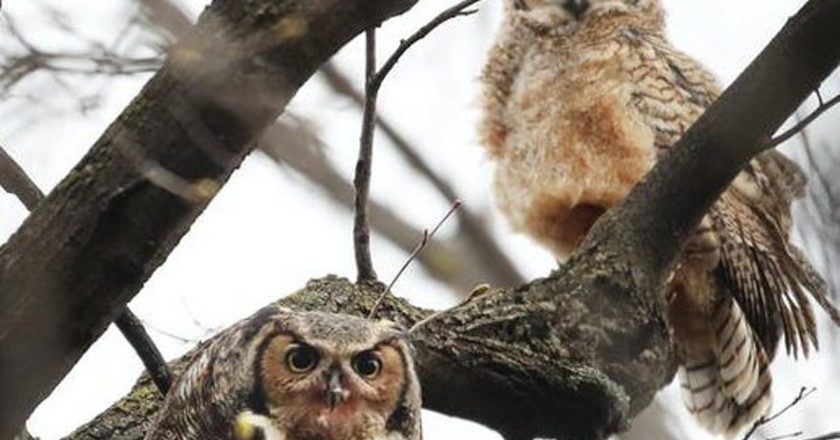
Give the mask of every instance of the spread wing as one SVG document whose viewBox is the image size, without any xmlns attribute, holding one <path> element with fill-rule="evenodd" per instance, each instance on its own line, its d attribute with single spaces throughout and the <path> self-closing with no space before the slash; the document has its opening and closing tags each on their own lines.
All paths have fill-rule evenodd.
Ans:
<svg viewBox="0 0 840 440">
<path fill-rule="evenodd" d="M 786 351 L 796 357 L 800 349 L 807 357 L 810 345 L 818 349 L 815 320 L 807 296 L 811 295 L 836 323 L 840 323 L 840 314 L 827 298 L 827 286 L 796 246 L 790 243 L 791 205 L 795 199 L 801 197 L 804 191 L 805 177 L 795 164 L 776 151 L 769 151 L 754 159 L 724 194 L 710 213 L 718 229 L 721 239 L 722 250 L 719 274 L 728 285 L 733 286 L 732 292 L 742 307 L 771 357 L 780 334 L 784 334 Z"/>
<path fill-rule="evenodd" d="M 709 212 L 721 242 L 721 262 L 716 273 L 732 293 L 772 359 L 779 338 L 784 334 L 787 352 L 796 356 L 800 348 L 806 356 L 811 345 L 817 348 L 816 325 L 806 292 L 814 298 L 836 323 L 840 324 L 840 313 L 828 300 L 825 283 L 796 247 L 790 243 L 791 203 L 803 195 L 806 179 L 797 165 L 776 151 L 769 151 L 752 160 Z M 713 76 L 702 65 L 670 46 L 662 36 L 627 31 L 628 43 L 647 46 L 639 53 L 652 52 L 657 63 L 646 63 L 656 71 L 629 69 L 641 90 L 634 99 L 637 108 L 655 130 L 657 148 L 668 149 L 719 95 L 720 90 Z"/>
</svg>

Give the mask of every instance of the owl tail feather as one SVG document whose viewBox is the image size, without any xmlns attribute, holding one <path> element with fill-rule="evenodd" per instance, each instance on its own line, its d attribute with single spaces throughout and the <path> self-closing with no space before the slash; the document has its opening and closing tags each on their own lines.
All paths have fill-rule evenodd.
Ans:
<svg viewBox="0 0 840 440">
<path fill-rule="evenodd" d="M 700 355 L 685 355 L 678 372 L 684 402 L 689 411 L 696 416 L 700 424 L 710 431 L 732 437 L 745 427 L 767 413 L 771 403 L 771 378 L 767 369 L 769 363 L 766 355 L 754 336 L 737 304 L 730 299 L 722 301 L 716 308 L 713 320 L 716 342 L 715 351 Z"/>
</svg>

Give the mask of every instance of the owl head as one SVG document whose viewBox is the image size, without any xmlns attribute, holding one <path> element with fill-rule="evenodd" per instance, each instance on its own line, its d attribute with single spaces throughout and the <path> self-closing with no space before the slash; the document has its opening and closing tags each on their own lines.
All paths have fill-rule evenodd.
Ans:
<svg viewBox="0 0 840 440">
<path fill-rule="evenodd" d="M 321 440 L 371 438 L 386 438 L 396 440 L 420 440 L 420 388 L 413 365 L 411 348 L 405 331 L 389 321 L 373 321 L 345 315 L 316 312 L 299 312 L 271 305 L 220 333 L 206 345 L 173 385 L 146 440 L 178 439 L 293 440 Z"/>
<path fill-rule="evenodd" d="M 527 15 L 534 19 L 538 19 L 545 24 L 574 24 L 584 22 L 600 16 L 619 14 L 661 14 L 660 0 L 507 0 L 507 8 L 519 14 Z"/>
<path fill-rule="evenodd" d="M 290 313 L 276 324 L 273 332 L 264 337 L 259 347 L 255 367 L 257 401 L 264 402 L 263 412 L 281 432 L 291 433 L 285 438 L 374 438 L 369 436 L 357 437 L 359 430 L 378 429 L 383 436 L 390 430 L 417 430 L 419 426 L 419 389 L 405 332 L 392 323 L 385 321 L 376 322 L 349 316 L 315 312 Z"/>
</svg>

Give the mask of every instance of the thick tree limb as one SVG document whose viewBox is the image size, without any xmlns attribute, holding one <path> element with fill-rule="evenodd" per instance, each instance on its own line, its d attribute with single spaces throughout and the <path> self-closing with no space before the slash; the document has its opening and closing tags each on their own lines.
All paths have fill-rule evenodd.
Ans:
<svg viewBox="0 0 840 440">
<path fill-rule="evenodd" d="M 558 437 L 563 438 L 602 438 L 625 427 L 631 417 L 647 405 L 657 390 L 672 379 L 674 358 L 663 313 L 664 303 L 660 290 L 687 233 L 748 159 L 761 151 L 782 122 L 837 64 L 840 59 L 840 3 L 835 0 L 811 0 L 736 82 L 622 204 L 601 219 L 581 247 L 564 267 L 547 277 L 513 289 L 491 289 L 457 307 L 433 315 L 390 298 L 380 313 L 406 325 L 412 325 L 419 371 L 423 384 L 425 406 L 482 423 L 502 432 L 508 438 Z M 305 290 L 282 302 L 291 306 L 365 315 L 377 297 L 378 289 L 354 286 L 345 280 L 328 279 L 312 282 Z M 132 421 L 136 430 L 155 410 L 146 410 L 141 418 L 123 413 L 114 419 L 120 423 Z M 150 405 L 150 400 L 141 398 L 140 403 Z"/>
<path fill-rule="evenodd" d="M 202 16 L 197 26 L 171 53 L 165 65 L 67 177 L 33 213 L 0 252 L 0 387 L 5 395 L 0 405 L 0 438 L 11 438 L 33 408 L 47 395 L 171 251 L 215 192 L 250 150 L 252 141 L 275 117 L 320 64 L 357 33 L 411 7 L 416 0 L 255 0 L 247 1 L 215 0 Z M 191 185 L 196 197 L 188 201 L 154 184 L 175 175 Z M 172 174 L 160 176 L 162 170 Z"/>
<path fill-rule="evenodd" d="M 171 377 L 165 361 L 154 343 L 151 339 L 140 321 L 126 305 L 115 321 L 116 325 L 138 355 L 150 374 L 161 393 L 165 395 L 171 383 Z M 30 212 L 46 197 L 20 166 L 0 146 L 0 185 L 7 191 L 16 195 Z"/>
</svg>

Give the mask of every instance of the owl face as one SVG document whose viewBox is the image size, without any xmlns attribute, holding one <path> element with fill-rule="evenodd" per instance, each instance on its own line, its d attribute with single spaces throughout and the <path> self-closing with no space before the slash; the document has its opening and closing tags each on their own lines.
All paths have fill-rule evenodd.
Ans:
<svg viewBox="0 0 840 440">
<path fill-rule="evenodd" d="M 547 15 L 555 20 L 565 22 L 579 22 L 591 17 L 609 14 L 643 12 L 655 7 L 659 8 L 659 0 L 511 0 L 513 9 L 531 15 Z"/>
<path fill-rule="evenodd" d="M 264 399 L 267 413 L 281 432 L 289 433 L 291 438 L 345 439 L 372 438 L 359 433 L 379 425 L 383 435 L 391 417 L 399 417 L 400 407 L 407 394 L 417 392 L 409 387 L 415 387 L 407 343 L 403 334 L 394 324 L 383 322 L 376 323 L 356 318 L 318 313 L 302 313 L 294 315 L 283 327 L 265 339 L 258 356 L 257 385 Z"/>
</svg>

